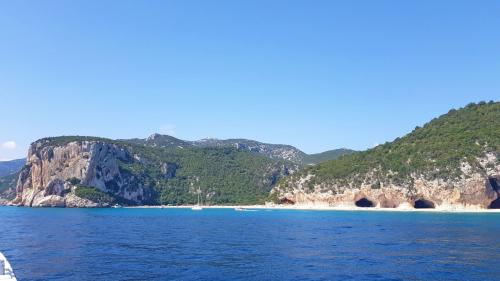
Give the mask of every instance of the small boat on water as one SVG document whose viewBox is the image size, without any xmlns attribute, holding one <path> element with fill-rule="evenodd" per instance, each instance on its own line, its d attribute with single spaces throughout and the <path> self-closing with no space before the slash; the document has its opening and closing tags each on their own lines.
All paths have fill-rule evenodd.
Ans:
<svg viewBox="0 0 500 281">
<path fill-rule="evenodd" d="M 255 212 L 259 210 L 251 209 L 244 208 L 238 207 L 234 208 L 235 211 L 239 211 L 250 212 Z"/>
<path fill-rule="evenodd" d="M 2 281 L 6 280 L 7 281 L 17 281 L 13 270 L 10 264 L 4 255 L 0 252 L 0 280 Z"/>
<path fill-rule="evenodd" d="M 203 210 L 203 209 L 200 204 L 200 195 L 201 191 L 198 187 L 198 201 L 196 205 L 191 208 L 191 209 L 195 211 L 199 211 Z"/>
<path fill-rule="evenodd" d="M 116 204 L 111 207 L 113 208 L 122 208 L 122 206 L 118 204 Z"/>
</svg>

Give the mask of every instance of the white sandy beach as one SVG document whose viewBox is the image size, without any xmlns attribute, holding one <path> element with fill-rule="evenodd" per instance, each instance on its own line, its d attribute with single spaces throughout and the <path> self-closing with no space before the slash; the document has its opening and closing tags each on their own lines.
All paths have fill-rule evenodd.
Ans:
<svg viewBox="0 0 500 281">
<path fill-rule="evenodd" d="M 367 208 L 351 206 L 335 206 L 313 205 L 225 205 L 221 206 L 201 206 L 205 209 L 235 209 L 239 208 L 244 209 L 259 209 L 282 210 L 300 210 L 323 211 L 346 211 L 391 212 L 430 212 L 453 213 L 500 213 L 500 209 L 491 209 L 469 208 L 439 208 L 417 209 L 405 206 L 396 208 L 387 208 L 371 207 Z M 195 206 L 193 205 L 169 206 L 164 205 L 152 206 L 145 205 L 143 206 L 128 206 L 123 208 L 141 208 L 174 209 L 189 209 Z"/>
</svg>

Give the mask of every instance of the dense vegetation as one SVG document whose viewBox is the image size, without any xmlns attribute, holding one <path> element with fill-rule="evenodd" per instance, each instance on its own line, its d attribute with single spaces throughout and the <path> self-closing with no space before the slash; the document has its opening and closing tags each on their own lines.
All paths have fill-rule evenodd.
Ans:
<svg viewBox="0 0 500 281">
<path fill-rule="evenodd" d="M 282 167 L 286 165 L 294 166 L 284 161 L 276 161 L 263 156 L 228 148 L 189 148 L 185 149 L 177 148 L 153 148 L 145 146 L 131 146 L 127 148 L 134 154 L 138 154 L 148 160 L 141 162 L 122 162 L 121 167 L 122 173 L 128 173 L 136 175 L 137 182 L 146 183 L 147 186 L 154 187 L 154 191 L 159 195 L 156 201 L 147 202 L 153 204 L 169 204 L 176 205 L 197 203 L 197 191 L 200 190 L 201 196 L 205 204 L 245 204 L 262 203 L 283 172 Z"/>
<path fill-rule="evenodd" d="M 244 151 L 228 147 L 217 148 L 213 147 L 201 147 L 189 146 L 185 148 L 169 145 L 164 147 L 148 145 L 139 140 L 113 140 L 91 137 L 66 136 L 62 137 L 45 138 L 39 141 L 45 146 L 56 146 L 63 145 L 69 142 L 96 141 L 116 145 L 126 150 L 129 156 L 124 159 L 118 159 L 120 172 L 124 176 L 134 180 L 128 183 L 131 190 L 139 186 L 144 187 L 146 193 L 143 199 L 143 204 L 167 204 L 176 205 L 197 203 L 197 191 L 199 190 L 204 204 L 250 204 L 263 203 L 272 188 L 282 176 L 288 174 L 288 168 L 297 169 L 297 165 L 287 161 L 271 159 L 261 154 Z M 131 203 L 120 198 L 117 184 L 110 182 L 106 185 L 116 202 Z M 89 190 L 78 187 L 79 193 L 84 192 L 85 198 L 96 195 Z M 73 184 L 79 184 L 75 179 L 64 179 Z"/>
<path fill-rule="evenodd" d="M 81 198 L 87 199 L 97 203 L 104 204 L 111 204 L 115 202 L 115 201 L 112 196 L 100 190 L 93 187 L 80 185 L 75 190 L 75 195 Z"/>
<path fill-rule="evenodd" d="M 311 187 L 314 183 L 335 182 L 346 185 L 350 184 L 359 185 L 367 172 L 372 172 L 381 180 L 412 185 L 410 174 L 414 173 L 424 175 L 427 179 L 440 178 L 455 178 L 461 175 L 460 164 L 466 160 L 476 171 L 481 169 L 477 157 L 484 157 L 486 152 L 492 152 L 497 154 L 500 150 L 500 102 L 482 102 L 478 104 L 470 104 L 460 110 L 451 110 L 446 114 L 429 122 L 422 127 L 418 127 L 406 136 L 376 147 L 367 151 L 344 156 L 337 160 L 329 161 L 322 164 L 305 169 L 298 176 L 310 173 L 316 175 L 310 183 Z M 289 185 L 285 181 L 283 186 Z"/>
</svg>

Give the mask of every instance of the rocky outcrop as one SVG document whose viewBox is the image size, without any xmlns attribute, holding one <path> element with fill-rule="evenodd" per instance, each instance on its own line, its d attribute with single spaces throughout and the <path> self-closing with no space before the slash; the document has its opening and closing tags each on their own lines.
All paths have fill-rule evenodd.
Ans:
<svg viewBox="0 0 500 281">
<path fill-rule="evenodd" d="M 97 141 L 75 141 L 60 145 L 51 143 L 47 140 L 42 140 L 32 144 L 29 150 L 27 161 L 19 176 L 16 189 L 17 197 L 11 202 L 17 205 L 34 207 L 41 206 L 68 207 L 97 207 L 103 205 L 75 196 L 75 190 L 78 185 L 90 186 L 133 202 L 139 203 L 143 198 L 143 188 L 139 186 L 133 186 L 127 183 L 134 181 L 134 176 L 122 173 L 120 169 L 120 163 L 128 163 L 134 161 L 126 150 L 114 144 Z"/>
<path fill-rule="evenodd" d="M 365 175 L 361 184 L 357 187 L 353 183 L 343 184 L 335 181 L 316 183 L 314 174 L 309 174 L 296 178 L 289 178 L 273 190 L 282 203 L 289 204 L 340 207 L 369 207 L 392 208 L 431 208 L 447 210 L 500 208 L 500 167 L 498 154 L 490 152 L 477 161 L 481 167 L 473 168 L 464 161 L 461 165 L 461 175 L 457 178 L 439 178 L 431 179 L 425 174 L 412 174 L 409 183 L 398 183 L 389 180 L 389 176 L 381 177 L 375 168 Z"/>
</svg>

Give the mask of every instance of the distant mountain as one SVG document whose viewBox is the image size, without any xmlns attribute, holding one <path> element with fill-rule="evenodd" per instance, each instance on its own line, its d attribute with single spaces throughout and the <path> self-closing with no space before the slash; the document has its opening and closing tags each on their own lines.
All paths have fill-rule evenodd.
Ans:
<svg viewBox="0 0 500 281">
<path fill-rule="evenodd" d="M 289 161 L 301 165 L 316 164 L 325 161 L 331 160 L 354 152 L 353 150 L 343 149 L 333 150 L 321 153 L 309 155 L 290 145 L 264 143 L 252 140 L 244 139 L 227 139 L 225 140 L 210 138 L 194 141 L 189 141 L 181 140 L 171 136 L 158 134 L 154 134 L 145 139 L 135 139 L 123 140 L 131 143 L 145 145 L 152 147 L 160 147 L 164 148 L 171 147 L 188 148 L 188 147 L 211 148 L 234 148 L 240 151 L 248 151 L 254 153 L 262 154 L 272 159 L 279 159 Z"/>
<path fill-rule="evenodd" d="M 178 139 L 168 135 L 154 134 L 145 139 L 135 139 L 121 140 L 128 142 L 136 144 L 145 145 L 152 147 L 166 148 L 173 147 L 181 147 L 179 148 L 189 147 L 193 146 L 191 142 Z"/>
<path fill-rule="evenodd" d="M 389 207 L 408 206 L 417 208 L 421 207 L 460 208 L 500 208 L 500 102 L 486 102 L 471 104 L 458 110 L 452 109 L 446 114 L 432 120 L 422 127 L 416 127 L 410 134 L 366 151 L 356 153 L 309 167 L 284 179 L 275 190 L 279 198 L 285 202 L 291 202 L 307 204 L 311 202 L 332 205 L 352 205 Z"/>
<path fill-rule="evenodd" d="M 4 161 L 0 161 L 0 177 L 6 176 L 15 173 L 19 172 L 26 162 L 26 159 L 15 159 L 17 160 Z"/>
<path fill-rule="evenodd" d="M 348 155 L 356 152 L 356 151 L 349 149 L 342 148 L 340 149 L 331 150 L 320 153 L 314 154 L 310 154 L 305 156 L 303 162 L 305 164 L 314 164 L 321 163 L 327 161 L 336 159 L 346 155 Z"/>
<path fill-rule="evenodd" d="M 0 200 L 1 202 L 3 198 L 9 200 L 14 198 L 16 194 L 15 190 L 17 181 L 19 174 L 19 170 L 18 172 L 12 173 L 11 174 L 0 177 Z"/>
<path fill-rule="evenodd" d="M 274 144 L 270 144 L 262 143 L 257 141 L 244 139 L 229 139 L 225 140 L 213 139 L 205 139 L 197 141 L 191 143 L 198 147 L 231 147 L 240 150 L 250 151 L 250 152 L 262 154 L 272 159 L 281 159 L 293 162 L 301 165 L 306 154 L 295 147 L 288 145 Z"/>
</svg>

